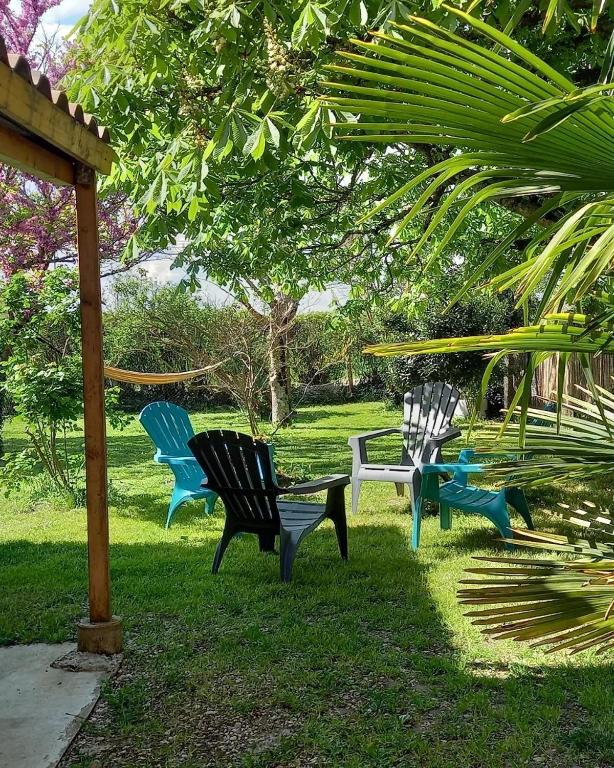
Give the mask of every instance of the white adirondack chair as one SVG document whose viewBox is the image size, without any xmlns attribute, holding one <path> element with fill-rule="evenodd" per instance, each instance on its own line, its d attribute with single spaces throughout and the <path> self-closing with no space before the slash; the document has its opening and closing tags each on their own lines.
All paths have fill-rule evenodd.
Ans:
<svg viewBox="0 0 614 768">
<path fill-rule="evenodd" d="M 405 394 L 403 423 L 401 427 L 380 429 L 351 437 L 347 440 L 353 452 L 352 483 L 352 513 L 357 512 L 361 486 L 364 481 L 395 482 L 398 495 L 403 495 L 404 485 L 409 487 L 413 519 L 420 515 L 421 503 L 420 495 L 422 475 L 421 468 L 424 464 L 442 462 L 441 448 L 444 444 L 460 436 L 460 429 L 450 425 L 460 398 L 460 392 L 449 384 L 438 382 L 418 386 Z M 375 464 L 369 462 L 367 447 L 369 441 L 392 434 L 402 434 L 402 449 L 399 463 Z M 419 526 L 414 525 L 413 548 L 417 549 L 419 542 Z"/>
</svg>

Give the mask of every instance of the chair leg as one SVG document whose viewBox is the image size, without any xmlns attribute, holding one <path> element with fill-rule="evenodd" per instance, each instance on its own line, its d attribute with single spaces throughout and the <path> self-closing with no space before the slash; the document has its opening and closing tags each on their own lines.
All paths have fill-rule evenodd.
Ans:
<svg viewBox="0 0 614 768">
<path fill-rule="evenodd" d="M 231 525 L 227 518 L 222 536 L 218 544 L 215 554 L 212 567 L 212 573 L 217 574 L 223 557 L 227 547 L 236 532 L 236 528 L 232 523 Z"/>
<path fill-rule="evenodd" d="M 211 495 L 207 496 L 205 500 L 205 513 L 208 515 L 212 515 L 215 510 L 215 505 L 218 497 L 217 494 L 211 493 Z"/>
<path fill-rule="evenodd" d="M 352 514 L 356 514 L 358 510 L 359 500 L 361 485 L 362 481 L 357 479 L 352 478 L 351 486 L 352 492 L 352 499 L 351 504 Z"/>
<path fill-rule="evenodd" d="M 397 494 L 397 496 L 402 497 L 404 496 L 404 484 L 402 483 L 395 483 L 396 490 Z"/>
<path fill-rule="evenodd" d="M 347 526 L 345 510 L 340 511 L 333 519 L 339 548 L 342 559 L 348 560 L 348 547 Z"/>
<path fill-rule="evenodd" d="M 165 527 L 167 530 L 170 526 L 171 520 L 175 512 L 188 498 L 183 495 L 180 489 L 175 486 L 172 493 L 171 498 L 168 509 L 167 517 Z"/>
<path fill-rule="evenodd" d="M 439 506 L 440 512 L 440 526 L 441 530 L 450 530 L 452 527 L 452 516 L 450 507 L 441 503 Z"/>
<path fill-rule="evenodd" d="M 421 496 L 416 493 L 412 482 L 409 486 L 412 514 L 412 542 L 411 546 L 414 551 L 418 550 L 420 542 L 421 522 Z"/>
<path fill-rule="evenodd" d="M 298 547 L 299 541 L 293 537 L 293 535 L 282 528 L 280 532 L 280 576 L 282 581 L 288 583 L 291 581 L 293 564 Z"/>
<path fill-rule="evenodd" d="M 266 531 L 258 534 L 259 542 L 259 547 L 261 552 L 275 552 L 275 531 Z"/>
<path fill-rule="evenodd" d="M 499 497 L 499 507 L 487 513 L 483 512 L 481 513 L 491 521 L 496 527 L 503 538 L 508 539 L 512 538 L 512 532 L 510 526 L 510 521 L 509 514 L 505 500 L 505 495 L 502 493 Z M 504 545 L 506 550 L 513 551 L 515 547 L 511 544 L 507 543 Z"/>
<path fill-rule="evenodd" d="M 326 514 L 334 523 L 339 549 L 343 560 L 348 560 L 347 520 L 346 522 L 344 487 L 334 487 L 329 489 L 327 496 L 326 507 Z"/>
<path fill-rule="evenodd" d="M 518 512 L 525 522 L 529 530 L 534 530 L 534 526 L 527 501 L 524 492 L 519 488 L 514 487 L 504 488 L 505 500 L 509 504 Z"/>
</svg>

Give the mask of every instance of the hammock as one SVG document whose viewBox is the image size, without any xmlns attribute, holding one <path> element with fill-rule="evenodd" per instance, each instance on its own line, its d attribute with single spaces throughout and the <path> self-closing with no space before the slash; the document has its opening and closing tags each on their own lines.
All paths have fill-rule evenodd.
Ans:
<svg viewBox="0 0 614 768">
<path fill-rule="evenodd" d="M 125 370 L 109 366 L 104 366 L 104 373 L 105 377 L 117 381 L 137 385 L 163 385 L 187 381 L 210 372 L 223 364 L 227 360 L 224 360 L 200 369 L 174 373 L 148 373 Z"/>
</svg>

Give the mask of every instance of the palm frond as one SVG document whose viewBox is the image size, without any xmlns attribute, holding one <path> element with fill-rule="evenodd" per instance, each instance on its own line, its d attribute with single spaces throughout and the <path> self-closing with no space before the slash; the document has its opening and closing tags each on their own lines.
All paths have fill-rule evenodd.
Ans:
<svg viewBox="0 0 614 768">
<path fill-rule="evenodd" d="M 500 199 L 538 195 L 547 198 L 540 208 L 508 234 L 467 281 L 457 298 L 476 284 L 518 237 L 531 237 L 523 262 L 494 279 L 495 288 L 517 290 L 522 305 L 540 293 L 539 322 L 499 335 L 370 346 L 365 351 L 381 356 L 478 351 L 493 353 L 486 376 L 505 353 L 530 353 L 528 368 L 498 437 L 497 449 L 508 448 L 522 458 L 497 466 L 510 482 L 540 483 L 563 477 L 614 472 L 614 396 L 594 384 L 588 356 L 613 349 L 612 307 L 608 291 L 604 310 L 587 315 L 559 311 L 564 307 L 596 298 L 614 269 L 614 132 L 614 34 L 609 45 L 599 83 L 582 89 L 499 30 L 453 7 L 444 6 L 461 24 L 484 39 L 482 46 L 416 15 L 387 32 L 375 31 L 371 41 L 354 40 L 355 51 L 340 53 L 341 62 L 329 67 L 335 78 L 325 83 L 331 94 L 322 100 L 342 118 L 334 127 L 341 140 L 393 144 L 452 146 L 458 152 L 410 181 L 377 206 L 372 215 L 405 195 L 418 195 L 393 237 L 427 211 L 433 193 L 443 191 L 442 201 L 415 247 L 417 252 L 453 212 L 453 221 L 434 248 L 431 262 L 447 247 L 475 205 Z M 531 641 L 552 650 L 614 647 L 614 538 L 611 515 L 585 504 L 579 510 L 564 510 L 585 532 L 605 540 L 573 539 L 540 532 L 514 531 L 514 543 L 542 552 L 548 550 L 576 557 L 572 560 L 495 558 L 490 566 L 470 570 L 480 579 L 467 579 L 459 593 L 462 603 L 478 607 L 469 614 L 488 636 Z M 533 370 L 556 352 L 560 353 L 559 385 L 570 355 L 577 352 L 587 377 L 590 401 L 558 395 L 556 415 L 528 409 Z M 568 2 L 545 0 L 544 28 L 551 28 L 569 8 Z M 534 235 L 534 224 L 555 213 L 553 222 Z M 590 24 L 595 25 L 604 3 L 594 0 Z M 511 422 L 518 405 L 520 420 Z"/>
<path fill-rule="evenodd" d="M 585 500 L 581 502 L 579 507 L 573 507 L 564 503 L 559 503 L 557 512 L 560 517 L 569 522 L 586 530 L 586 532 L 611 538 L 614 538 L 614 519 L 610 511 L 601 509 L 591 501 Z"/>
<path fill-rule="evenodd" d="M 485 443 L 477 448 L 483 455 L 507 453 L 518 458 L 494 464 L 489 468 L 495 476 L 504 478 L 506 485 L 541 486 L 565 479 L 614 475 L 614 394 L 601 387 L 597 387 L 598 404 L 593 398 L 593 393 L 579 385 L 576 390 L 587 399 L 564 394 L 558 403 L 552 402 L 553 411 L 528 408 L 525 414 L 521 408 L 516 408 L 513 413 L 520 419 L 516 423 L 507 417 L 502 426 L 492 424 L 485 427 L 486 434 Z M 584 520 L 590 519 L 590 507 L 584 513 Z M 525 419 L 522 440 L 519 438 L 524 416 Z M 581 519 L 577 511 L 576 520 Z"/>
<path fill-rule="evenodd" d="M 430 257 L 433 261 L 450 242 L 476 204 L 507 197 L 552 196 L 563 209 L 563 220 L 533 238 L 527 250 L 527 262 L 498 280 L 499 287 L 516 288 L 525 302 L 548 273 L 560 276 L 547 288 L 543 306 L 555 311 L 564 295 L 573 302 L 581 299 L 612 266 L 614 246 L 614 101 L 607 81 L 582 89 L 502 32 L 456 8 L 445 5 L 446 10 L 498 48 L 493 51 L 420 17 L 411 16 L 406 24 L 395 23 L 393 33 L 374 31 L 372 41 L 352 40 L 358 52 L 340 52 L 342 62 L 329 67 L 337 78 L 324 83 L 333 95 L 322 97 L 326 106 L 359 118 L 334 124 L 340 140 L 453 146 L 462 151 L 407 183 L 376 208 L 377 212 L 426 183 L 429 194 L 422 193 L 394 235 L 425 212 L 432 190 L 451 187 L 414 249 L 419 250 L 452 210 L 457 214 Z M 493 265 L 505 246 L 504 242 L 487 257 L 465 286 L 465 291 Z M 527 233 L 531 222 L 519 227 Z"/>
<path fill-rule="evenodd" d="M 555 514 L 583 530 L 584 538 L 567 537 L 552 533 L 513 529 L 513 537 L 507 542 L 539 552 L 550 551 L 560 555 L 573 556 L 572 560 L 504 558 L 478 558 L 498 565 L 468 569 L 467 573 L 480 578 L 463 579 L 458 595 L 462 604 L 477 606 L 466 614 L 489 636 L 532 642 L 536 646 L 545 646 L 549 652 L 567 649 L 574 653 L 595 647 L 601 652 L 614 648 L 614 521 L 611 511 L 584 500 L 579 506 L 560 504 Z M 540 422 L 527 427 L 525 449 L 530 459 L 506 462 L 492 466 L 495 472 L 505 476 L 508 484 L 540 485 L 554 480 L 576 476 L 584 478 L 603 473 L 614 474 L 614 395 L 599 387 L 603 408 L 571 396 L 563 397 L 563 404 L 569 413 L 559 414 L 529 410 L 529 416 Z M 516 451 L 513 431 L 519 425 L 510 425 L 502 438 Z"/>
<path fill-rule="evenodd" d="M 533 646 L 543 646 L 550 652 L 566 649 L 574 653 L 595 647 L 602 652 L 614 647 L 614 534 L 610 513 L 599 510 L 593 505 L 588 505 L 581 513 L 582 524 L 586 529 L 598 531 L 605 543 L 535 531 L 514 530 L 513 544 L 540 550 L 547 550 L 576 555 L 572 560 L 514 558 L 475 558 L 492 564 L 468 569 L 469 578 L 464 579 L 458 593 L 461 604 L 475 606 L 467 614 L 485 635 L 496 638 L 531 642 Z"/>
<path fill-rule="evenodd" d="M 379 356 L 407 356 L 425 354 L 435 354 L 482 351 L 486 352 L 504 350 L 509 353 L 528 352 L 559 352 L 592 354 L 614 351 L 613 325 L 610 320 L 601 325 L 595 325 L 593 318 L 582 313 L 549 313 L 536 325 L 520 327 L 503 334 L 467 337 L 461 337 L 377 344 L 364 347 L 364 353 Z"/>
</svg>

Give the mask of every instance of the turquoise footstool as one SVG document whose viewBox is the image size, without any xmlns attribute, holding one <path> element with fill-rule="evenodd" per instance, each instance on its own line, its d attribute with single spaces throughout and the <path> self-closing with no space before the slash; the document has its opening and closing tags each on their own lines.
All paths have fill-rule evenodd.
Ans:
<svg viewBox="0 0 614 768">
<path fill-rule="evenodd" d="M 495 491 L 487 490 L 468 484 L 469 474 L 483 473 L 488 465 L 470 463 L 472 459 L 480 458 L 473 448 L 460 451 L 458 463 L 425 465 L 422 469 L 422 479 L 421 498 L 431 500 L 439 505 L 441 530 L 449 530 L 452 526 L 452 509 L 457 509 L 465 512 L 482 515 L 493 523 L 505 539 L 512 538 L 508 505 L 514 509 L 523 519 L 530 530 L 535 529 L 524 493 L 520 488 L 508 487 Z M 415 519 L 412 546 L 417 550 L 420 534 L 420 521 Z M 451 474 L 453 479 L 440 483 L 441 476 Z M 506 544 L 506 548 L 513 549 L 513 545 Z"/>
</svg>

